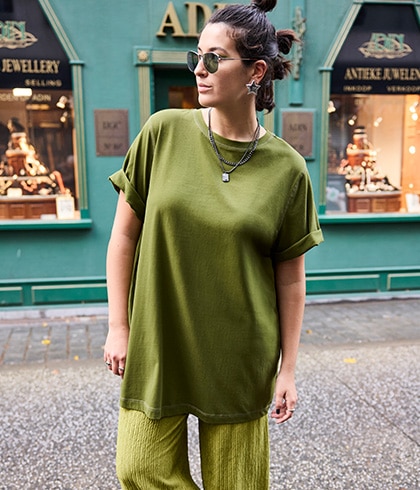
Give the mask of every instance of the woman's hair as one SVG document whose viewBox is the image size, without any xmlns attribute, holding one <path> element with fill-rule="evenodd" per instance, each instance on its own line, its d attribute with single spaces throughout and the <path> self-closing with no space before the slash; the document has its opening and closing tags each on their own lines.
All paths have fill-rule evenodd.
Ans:
<svg viewBox="0 0 420 490">
<path fill-rule="evenodd" d="M 256 60 L 263 59 L 267 65 L 267 71 L 260 83 L 261 87 L 256 97 L 256 108 L 258 112 L 265 109 L 269 112 L 274 108 L 273 91 L 273 82 L 276 78 L 280 80 L 288 75 L 291 70 L 291 62 L 282 56 L 289 53 L 294 42 L 299 40 L 293 30 L 276 30 L 265 14 L 273 10 L 278 0 L 251 0 L 251 5 L 229 5 L 214 12 L 207 23 L 226 23 L 230 28 L 232 37 L 236 43 L 236 47 L 241 57 Z M 252 64 L 252 61 L 244 61 L 245 64 Z"/>
</svg>

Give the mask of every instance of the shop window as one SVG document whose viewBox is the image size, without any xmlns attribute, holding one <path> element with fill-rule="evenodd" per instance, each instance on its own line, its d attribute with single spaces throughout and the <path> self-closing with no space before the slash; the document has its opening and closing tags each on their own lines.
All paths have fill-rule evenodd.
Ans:
<svg viewBox="0 0 420 490">
<path fill-rule="evenodd" d="M 418 164 L 420 149 L 420 95 L 359 95 L 332 95 L 329 105 L 330 132 L 329 137 L 327 196 L 327 212 L 348 212 L 371 213 L 394 212 L 420 212 L 419 200 L 420 190 L 420 171 Z"/>
<path fill-rule="evenodd" d="M 418 165 L 420 149 L 420 70 L 420 28 L 414 5 L 367 3 L 355 3 L 351 11 L 354 18 L 353 26 L 347 23 L 340 37 L 343 41 L 337 55 L 336 45 L 332 51 L 334 58 L 329 55 L 326 66 L 331 66 L 331 92 L 328 110 L 329 124 L 328 145 L 327 212 L 420 214 L 420 169 Z"/>
<path fill-rule="evenodd" d="M 63 217 L 75 218 L 74 201 L 77 178 L 74 157 L 72 91 L 60 91 L 48 92 L 29 89 L 25 91 L 0 90 L 0 219 L 33 219 Z"/>
<path fill-rule="evenodd" d="M 47 20 L 37 0 L 0 0 L 0 205 L 0 219 L 8 223 L 12 220 L 34 220 L 79 219 L 79 178 L 76 159 L 76 138 L 72 73 L 69 58 Z"/>
</svg>

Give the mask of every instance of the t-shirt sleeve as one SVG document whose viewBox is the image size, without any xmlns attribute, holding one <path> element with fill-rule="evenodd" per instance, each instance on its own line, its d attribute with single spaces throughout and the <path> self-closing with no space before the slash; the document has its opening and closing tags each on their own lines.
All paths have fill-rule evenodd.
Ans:
<svg viewBox="0 0 420 490">
<path fill-rule="evenodd" d="M 290 193 L 286 208 L 278 235 L 274 252 L 274 258 L 278 261 L 283 261 L 295 258 L 305 253 L 309 250 L 323 241 L 323 237 L 318 218 L 309 174 L 306 171 L 298 175 Z"/>
<path fill-rule="evenodd" d="M 127 202 L 132 208 L 139 219 L 143 221 L 145 212 L 151 173 L 153 162 L 154 147 L 153 136 L 150 123 L 148 122 L 133 142 L 124 160 L 122 168 L 110 176 L 109 179 L 117 192 L 123 191 Z"/>
</svg>

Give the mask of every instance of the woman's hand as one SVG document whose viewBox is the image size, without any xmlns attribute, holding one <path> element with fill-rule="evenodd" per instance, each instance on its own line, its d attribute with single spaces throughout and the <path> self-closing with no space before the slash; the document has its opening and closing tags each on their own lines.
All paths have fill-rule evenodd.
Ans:
<svg viewBox="0 0 420 490">
<path fill-rule="evenodd" d="M 280 372 L 277 378 L 275 388 L 275 406 L 270 416 L 274 419 L 276 424 L 284 423 L 292 417 L 296 407 L 297 401 L 297 393 L 293 374 L 283 374 Z"/>
<path fill-rule="evenodd" d="M 123 380 L 126 361 L 128 343 L 129 331 L 129 327 L 122 327 L 118 329 L 109 329 L 104 349 L 104 360 L 109 369 L 116 375 L 121 377 Z"/>
</svg>

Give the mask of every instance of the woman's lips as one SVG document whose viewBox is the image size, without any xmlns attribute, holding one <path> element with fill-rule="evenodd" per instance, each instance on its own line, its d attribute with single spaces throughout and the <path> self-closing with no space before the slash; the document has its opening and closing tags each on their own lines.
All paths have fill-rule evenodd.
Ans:
<svg viewBox="0 0 420 490">
<path fill-rule="evenodd" d="M 203 93 L 208 91 L 212 88 L 210 86 L 200 83 L 199 83 L 197 87 L 199 93 Z"/>
</svg>

